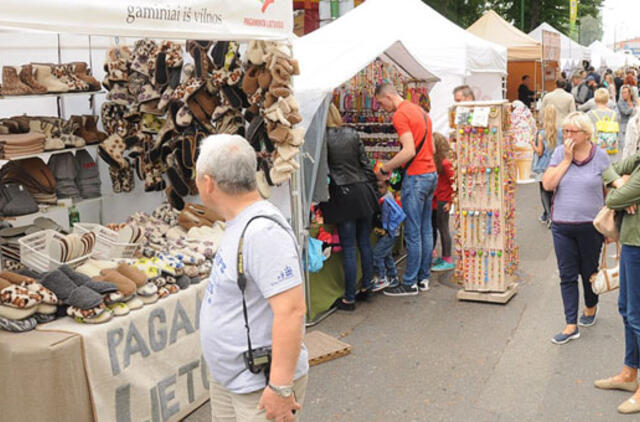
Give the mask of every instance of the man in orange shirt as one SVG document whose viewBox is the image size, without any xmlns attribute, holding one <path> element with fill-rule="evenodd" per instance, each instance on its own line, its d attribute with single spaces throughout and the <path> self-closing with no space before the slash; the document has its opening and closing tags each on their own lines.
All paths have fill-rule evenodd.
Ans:
<svg viewBox="0 0 640 422">
<path fill-rule="evenodd" d="M 386 112 L 393 112 L 393 124 L 398 134 L 402 149 L 392 159 L 381 166 L 378 171 L 378 177 L 385 178 L 395 168 L 402 167 L 405 173 L 403 178 L 401 196 L 403 209 L 406 215 L 405 226 L 405 237 L 408 251 L 406 268 L 402 282 L 397 286 L 391 286 L 384 291 L 385 296 L 404 296 L 417 295 L 419 291 L 429 291 L 429 280 L 433 246 L 433 239 L 431 223 L 432 201 L 437 182 L 437 172 L 433 156 L 432 123 L 427 113 L 418 106 L 400 97 L 392 84 L 384 83 L 376 87 L 376 100 Z"/>
</svg>

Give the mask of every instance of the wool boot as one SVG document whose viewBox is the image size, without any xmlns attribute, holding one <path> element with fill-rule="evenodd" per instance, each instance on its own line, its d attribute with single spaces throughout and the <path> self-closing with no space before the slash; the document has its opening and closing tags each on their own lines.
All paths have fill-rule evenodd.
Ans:
<svg viewBox="0 0 640 422">
<path fill-rule="evenodd" d="M 52 93 L 60 93 L 69 91 L 69 87 L 64 83 L 55 77 L 52 72 L 51 66 L 44 64 L 34 64 L 33 67 L 35 70 L 35 77 L 36 81 L 47 88 L 47 92 Z"/>
<path fill-rule="evenodd" d="M 2 89 L 1 91 L 2 95 L 28 95 L 34 93 L 32 89 L 27 85 L 21 81 L 19 77 L 15 67 L 9 66 L 4 66 L 2 70 Z"/>
<path fill-rule="evenodd" d="M 43 94 L 47 93 L 47 88 L 36 81 L 33 75 L 33 68 L 31 64 L 22 65 L 19 75 L 21 81 L 32 89 L 34 94 Z"/>
<path fill-rule="evenodd" d="M 95 134 L 99 142 L 104 141 L 107 137 L 106 133 L 99 131 L 97 127 L 98 116 L 92 115 L 84 115 L 83 117 L 86 131 Z"/>
<path fill-rule="evenodd" d="M 89 69 L 87 63 L 83 62 L 75 62 L 70 64 L 73 74 L 79 79 L 86 83 L 91 91 L 97 91 L 101 89 L 101 85 L 99 81 L 94 78 L 91 74 Z"/>
<path fill-rule="evenodd" d="M 85 125 L 85 121 L 84 116 L 74 115 L 69 118 L 75 127 L 74 134 L 84 139 L 87 144 L 90 144 L 99 142 L 96 134 L 87 130 Z"/>
</svg>

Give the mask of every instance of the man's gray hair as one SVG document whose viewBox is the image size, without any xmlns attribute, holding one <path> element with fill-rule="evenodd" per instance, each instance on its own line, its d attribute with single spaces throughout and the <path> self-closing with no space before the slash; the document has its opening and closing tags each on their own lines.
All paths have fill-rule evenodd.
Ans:
<svg viewBox="0 0 640 422">
<path fill-rule="evenodd" d="M 257 187 L 256 177 L 257 161 L 255 151 L 245 139 L 238 135 L 219 134 L 210 136 L 203 140 L 200 149 L 200 153 L 196 163 L 197 177 L 208 175 L 214 179 L 222 191 L 228 194 L 237 194 L 255 191 Z"/>
</svg>

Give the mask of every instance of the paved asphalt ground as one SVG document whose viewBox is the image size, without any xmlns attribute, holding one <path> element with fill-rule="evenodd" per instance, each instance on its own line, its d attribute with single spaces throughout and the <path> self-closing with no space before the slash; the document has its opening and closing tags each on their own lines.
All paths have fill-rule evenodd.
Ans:
<svg viewBox="0 0 640 422">
<path fill-rule="evenodd" d="M 615 410 L 631 393 L 598 390 L 593 387 L 593 379 L 613 375 L 621 367 L 624 351 L 623 326 L 617 311 L 617 293 L 610 293 L 602 297 L 597 325 L 581 330 L 581 338 L 562 346 L 552 345 L 550 338 L 563 328 L 564 321 L 557 269 L 550 232 L 537 221 L 541 208 L 537 184 L 520 186 L 517 195 L 517 235 L 521 253 L 519 293 L 506 306 L 456 301 L 456 289 L 447 279 L 449 275 L 433 276 L 431 290 L 416 297 L 394 298 L 378 295 L 352 313 L 337 312 L 312 329 L 340 337 L 353 347 L 350 355 L 312 368 L 301 420 L 305 422 L 366 421 L 637 421 L 640 416 L 622 416 Z M 189 422 L 211 421 L 208 402 L 185 420 Z"/>
</svg>

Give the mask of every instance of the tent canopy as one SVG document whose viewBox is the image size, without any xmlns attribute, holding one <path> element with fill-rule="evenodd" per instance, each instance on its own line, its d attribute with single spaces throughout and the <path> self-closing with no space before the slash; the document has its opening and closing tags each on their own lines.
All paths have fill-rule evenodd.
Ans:
<svg viewBox="0 0 640 422">
<path fill-rule="evenodd" d="M 10 29 L 33 30 L 94 35 L 142 37 L 173 39 L 237 40 L 263 39 L 278 40 L 291 38 L 293 27 L 293 0 L 264 1 L 252 0 L 183 0 L 179 2 L 172 2 L 152 0 L 138 0 L 134 3 L 127 0 L 92 1 L 80 0 L 66 0 L 63 7 L 60 2 L 48 0 L 2 0 L 2 12 L 0 16 L 0 27 Z"/>
<path fill-rule="evenodd" d="M 537 41 L 528 35 L 511 25 L 493 10 L 489 10 L 480 18 L 467 29 L 471 33 L 485 39 L 507 47 L 508 56 L 508 60 L 540 60 L 542 56 L 542 50 L 541 43 Z"/>
<path fill-rule="evenodd" d="M 627 66 L 636 65 L 640 62 L 637 58 L 629 54 L 626 54 L 622 52 L 615 52 L 607 47 L 600 41 L 595 41 L 589 46 L 590 52 L 591 50 L 592 63 L 595 68 L 608 67 L 614 70 Z"/>
<path fill-rule="evenodd" d="M 582 46 L 552 26 L 545 22 L 529 33 L 530 36 L 540 42 L 542 42 L 542 35 L 543 31 L 547 31 L 559 34 L 561 41 L 561 49 L 560 56 L 563 67 L 565 63 L 580 64 L 584 60 L 589 60 L 591 56 L 589 48 Z"/>
</svg>

